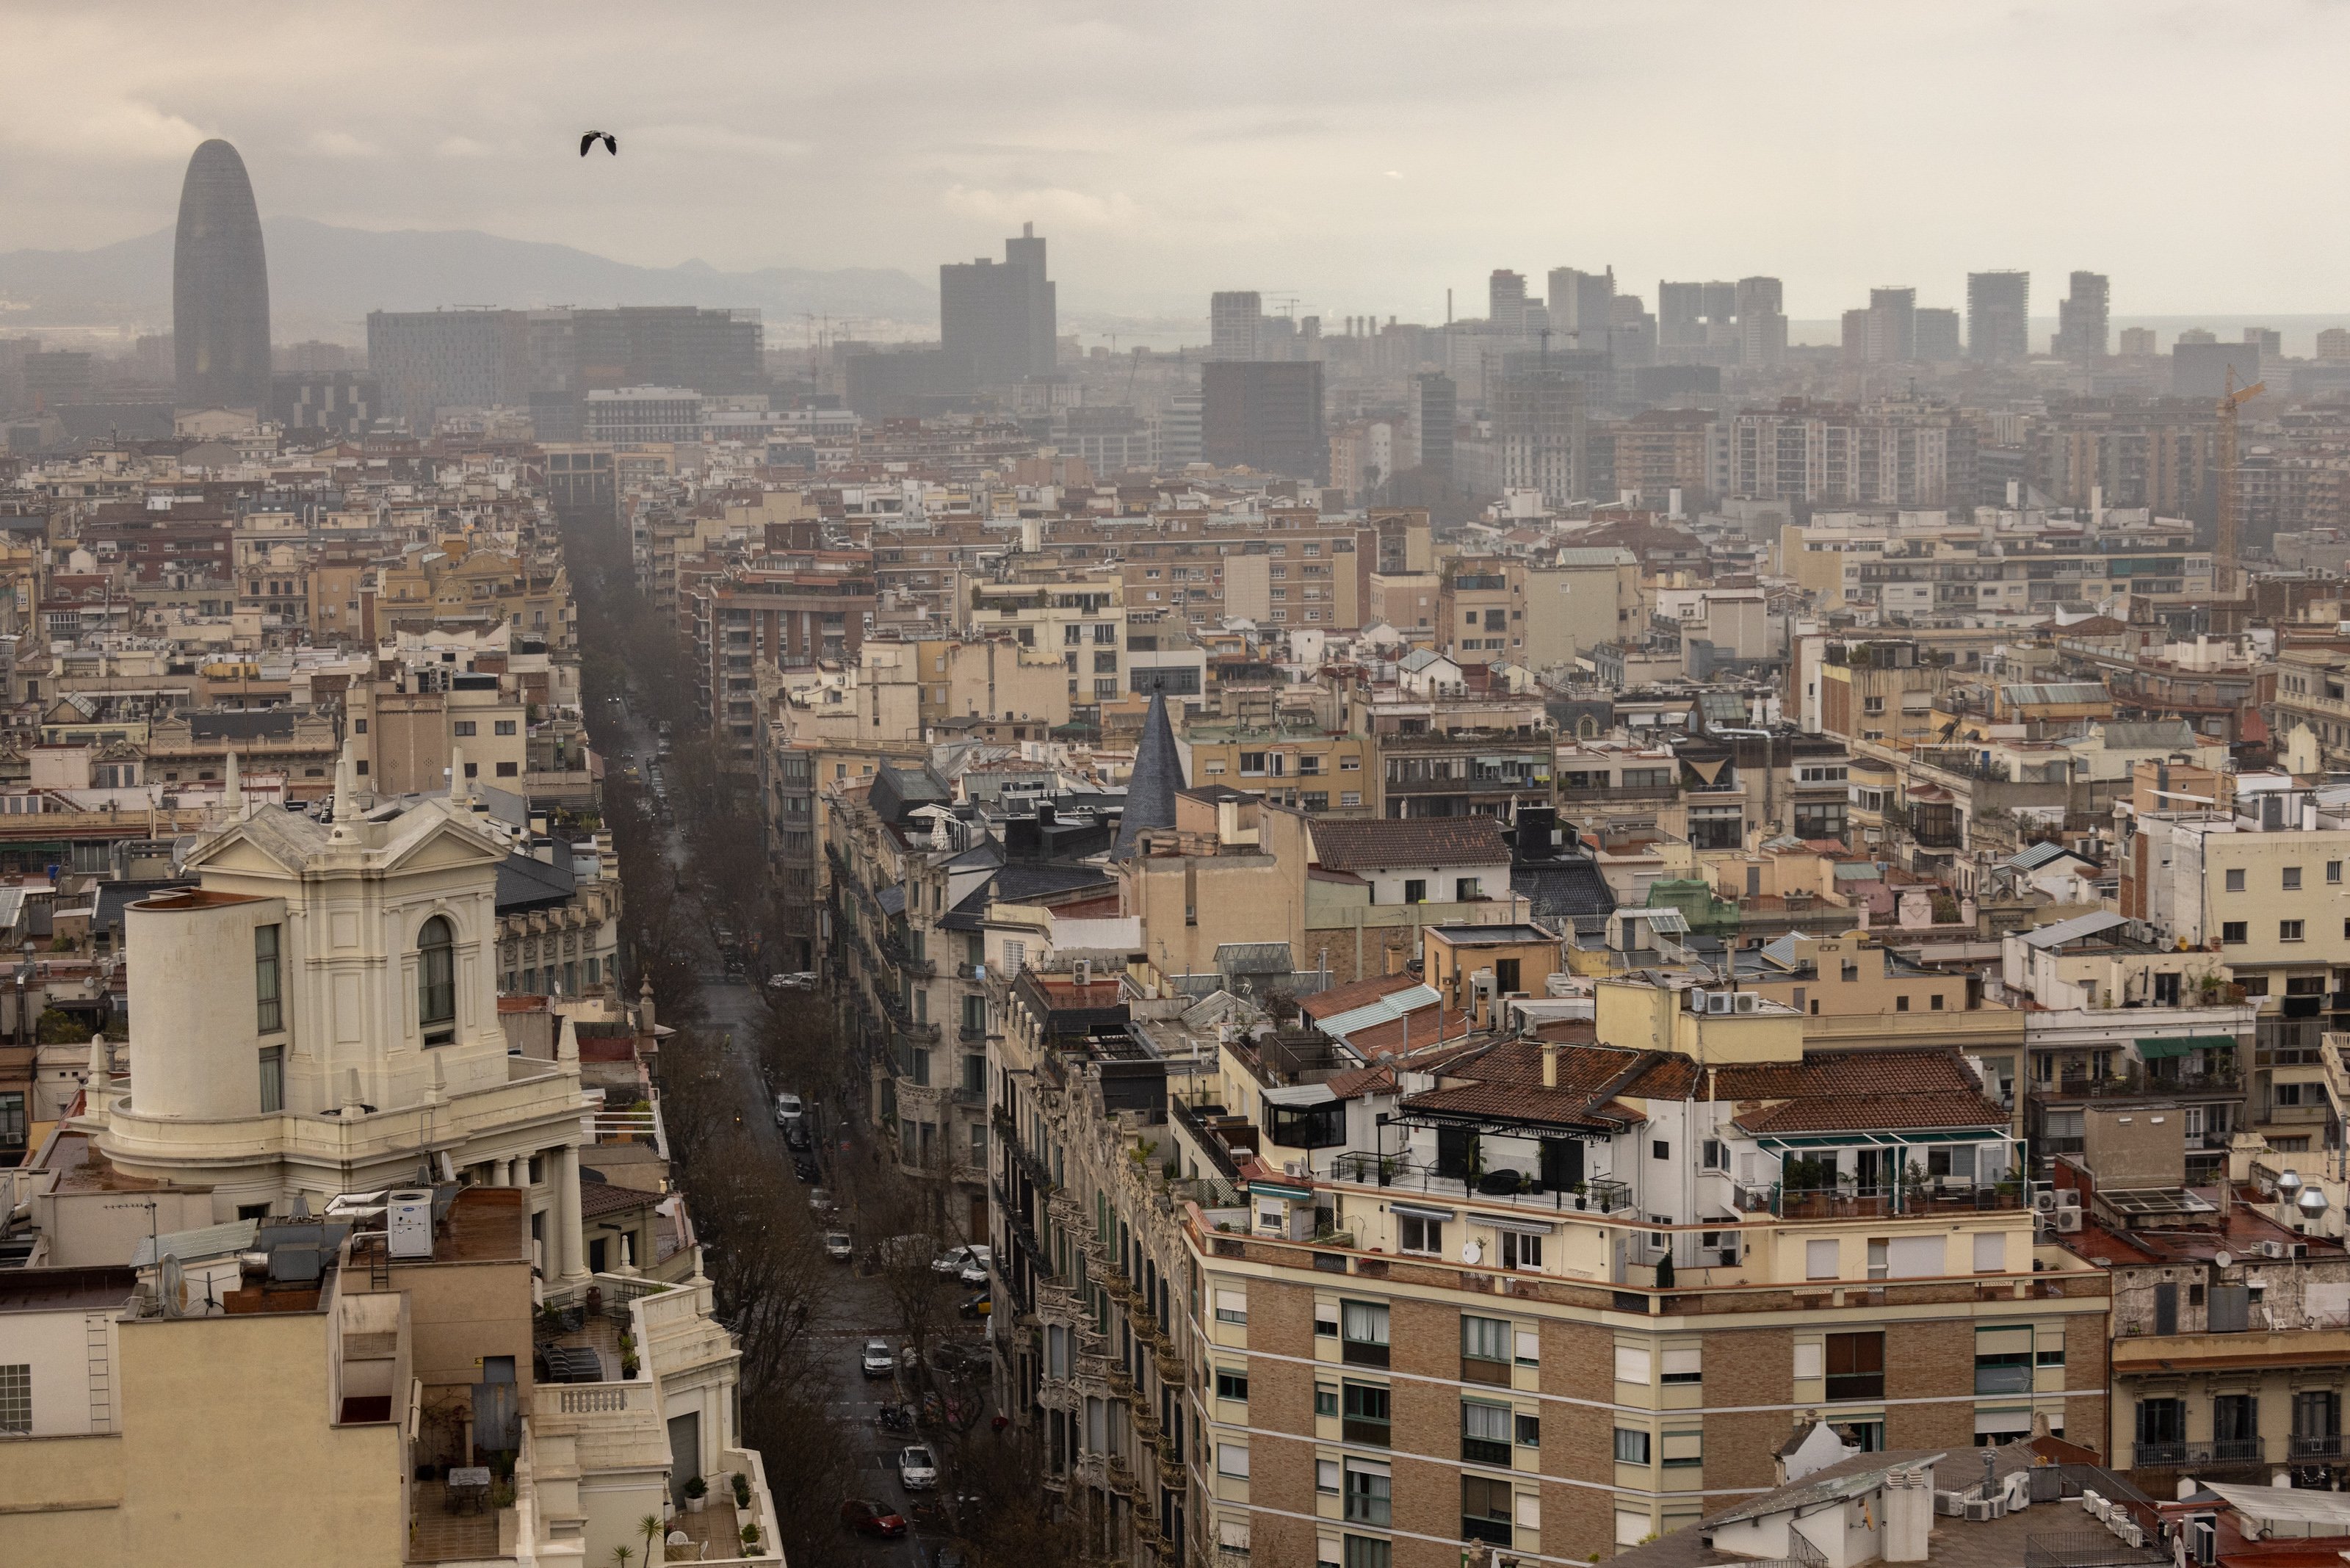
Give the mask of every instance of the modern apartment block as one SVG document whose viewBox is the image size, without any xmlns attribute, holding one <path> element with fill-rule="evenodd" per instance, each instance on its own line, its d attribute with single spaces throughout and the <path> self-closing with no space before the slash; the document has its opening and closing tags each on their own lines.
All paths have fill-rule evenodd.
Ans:
<svg viewBox="0 0 2350 1568">
<path fill-rule="evenodd" d="M 1244 467 L 1319 483 L 1326 479 L 1329 451 L 1325 427 L 1323 365 L 1315 361 L 1211 361 L 1202 367 L 1202 449 L 1205 461 L 1219 467 Z"/>
<path fill-rule="evenodd" d="M 1968 358 L 1983 363 L 2019 362 L 2030 357 L 2029 312 L 2030 274 L 2019 270 L 1968 274 Z"/>
<path fill-rule="evenodd" d="M 1034 1366 L 1015 1348 L 1006 1375 L 1033 1377 L 1077 1480 L 1106 1479 L 1107 1531 L 1189 1529 L 1191 1558 L 1449 1566 L 1490 1546 L 1531 1561 L 1604 1557 L 1774 1481 L 1772 1454 L 1806 1418 L 1825 1418 L 1865 1449 L 1963 1448 L 2043 1430 L 2105 1433 L 2106 1277 L 2085 1262 L 2037 1256 L 2007 1116 L 1951 1051 L 1804 1052 L 1802 1013 L 1747 993 L 1621 980 L 1597 985 L 1596 1019 L 1507 1027 L 1487 992 L 1441 1044 L 1369 1059 L 1345 1044 L 1346 1016 L 1303 1035 L 1202 1004 L 1158 1002 L 1159 979 L 1138 959 L 1117 982 L 1055 967 L 1020 985 L 1054 997 L 1055 1028 L 1007 1027 L 995 1078 L 1005 1140 L 998 1243 L 1021 1259 L 1042 1324 Z M 1178 1459 L 1189 1474 L 1189 1513 L 1170 1476 Z"/>
<path fill-rule="evenodd" d="M 2059 305 L 2059 324 L 2051 349 L 2058 357 L 2082 364 L 2102 363 L 2110 351 L 2109 302 L 2111 286 L 2107 275 L 2077 270 L 2070 275 L 2070 292 Z"/>
</svg>

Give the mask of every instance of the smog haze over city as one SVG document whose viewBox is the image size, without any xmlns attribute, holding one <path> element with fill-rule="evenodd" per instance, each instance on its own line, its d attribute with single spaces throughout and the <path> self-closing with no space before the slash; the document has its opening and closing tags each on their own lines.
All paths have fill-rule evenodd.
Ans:
<svg viewBox="0 0 2350 1568">
<path fill-rule="evenodd" d="M 1272 4 L 0 5 L 0 1568 L 2289 1568 L 2350 1558 L 2350 411 L 2348 1 Z"/>
</svg>

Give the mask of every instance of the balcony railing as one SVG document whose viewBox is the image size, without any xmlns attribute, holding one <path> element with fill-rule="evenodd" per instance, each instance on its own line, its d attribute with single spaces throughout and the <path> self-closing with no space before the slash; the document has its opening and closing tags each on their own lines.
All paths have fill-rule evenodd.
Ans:
<svg viewBox="0 0 2350 1568">
<path fill-rule="evenodd" d="M 1336 1180 L 1468 1199 L 1485 1199 L 1561 1210 L 1610 1213 L 1634 1207 L 1627 1183 L 1595 1177 L 1568 1188 L 1552 1188 L 1533 1178 L 1522 1178 L 1514 1188 L 1502 1183 L 1502 1171 L 1473 1179 L 1442 1173 L 1404 1157 L 1350 1152 L 1336 1157 L 1330 1175 Z"/>
<path fill-rule="evenodd" d="M 1572 804 L 1596 804 L 1669 801 L 1677 798 L 1679 793 L 1679 786 L 1671 784 L 1565 786 L 1558 790 L 1560 801 Z"/>
<path fill-rule="evenodd" d="M 1817 1220 L 1980 1212 L 2020 1209 L 2024 1204 L 2020 1183 L 1991 1185 L 1937 1179 L 1907 1187 L 1889 1184 L 1864 1188 L 1852 1185 L 1788 1189 L 1777 1182 L 1767 1186 L 1739 1184 L 1734 1188 L 1736 1208 L 1742 1213 L 1767 1213 L 1785 1220 Z"/>
<path fill-rule="evenodd" d="M 2344 1455 L 2344 1439 L 2339 1434 L 2317 1435 L 2294 1434 L 2288 1438 L 2288 1458 L 2295 1461 L 2340 1459 Z"/>
<path fill-rule="evenodd" d="M 2133 1468 L 2142 1469 L 2174 1469 L 2238 1464 L 2251 1465 L 2264 1462 L 2264 1439 L 2256 1438 L 2196 1442 L 2138 1442 L 2133 1448 Z M 2338 1449 L 2338 1439 L 2314 1439 L 2322 1442 L 2333 1442 Z"/>
</svg>

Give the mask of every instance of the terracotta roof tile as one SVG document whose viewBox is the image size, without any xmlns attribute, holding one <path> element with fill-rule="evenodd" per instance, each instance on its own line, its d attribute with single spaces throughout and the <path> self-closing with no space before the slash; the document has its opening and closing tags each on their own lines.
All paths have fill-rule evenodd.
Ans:
<svg viewBox="0 0 2350 1568">
<path fill-rule="evenodd" d="M 1394 992 L 1411 988 L 1419 982 L 1408 973 L 1375 977 L 1330 988 L 1300 1000 L 1301 1010 L 1310 1018 L 1330 1018 L 1368 1004 Z"/>
<path fill-rule="evenodd" d="M 1349 871 L 1364 867 L 1498 864 L 1510 860 L 1510 849 L 1498 819 L 1484 815 L 1450 818 L 1367 819 L 1314 818 L 1312 827 L 1316 859 L 1325 868 Z"/>
</svg>

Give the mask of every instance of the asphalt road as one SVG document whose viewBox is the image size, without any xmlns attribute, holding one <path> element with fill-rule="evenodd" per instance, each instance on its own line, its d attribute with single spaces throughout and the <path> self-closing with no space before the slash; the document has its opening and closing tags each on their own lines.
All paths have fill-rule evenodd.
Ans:
<svg viewBox="0 0 2350 1568">
<path fill-rule="evenodd" d="M 931 1568 L 938 1542 L 910 1522 L 913 1499 L 900 1484 L 897 1464 L 899 1449 L 919 1437 L 890 1432 L 880 1425 L 880 1410 L 902 1397 L 898 1379 L 867 1379 L 861 1370 L 862 1347 L 873 1336 L 901 1346 L 894 1308 L 880 1282 L 845 1264 L 833 1264 L 839 1276 L 813 1330 L 826 1348 L 820 1361 L 845 1429 L 858 1435 L 860 1469 L 857 1496 L 886 1503 L 910 1518 L 908 1537 L 891 1542 L 859 1538 L 856 1543 L 865 1560 L 908 1568 Z M 791 1158 L 773 1117 L 773 1092 L 799 1092 L 806 1103 L 825 1184 L 844 1206 L 843 1221 L 861 1247 L 873 1239 L 859 1232 L 855 1216 L 855 1173 L 873 1159 L 866 1130 L 855 1114 L 843 1116 L 837 1085 L 764 1084 L 758 1068 L 756 1049 L 769 1006 L 756 985 L 726 980 L 713 948 L 700 989 L 706 1030 L 727 1036 L 725 1068 L 730 1087 L 742 1105 L 743 1124 L 779 1164 L 788 1166 Z M 608 755 L 633 753 L 640 769 L 652 761 L 657 744 L 651 727 L 630 707 L 609 710 L 594 728 Z M 663 858 L 681 874 L 686 864 L 685 851 L 674 821 L 664 815 L 659 823 Z M 782 1005 L 820 1006 L 820 998 L 791 992 Z M 938 1288 L 944 1296 L 963 1289 L 943 1276 Z"/>
</svg>

